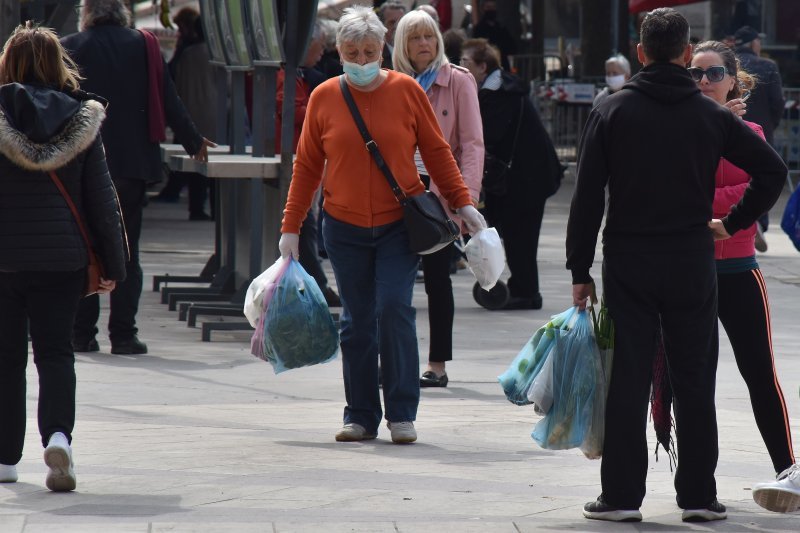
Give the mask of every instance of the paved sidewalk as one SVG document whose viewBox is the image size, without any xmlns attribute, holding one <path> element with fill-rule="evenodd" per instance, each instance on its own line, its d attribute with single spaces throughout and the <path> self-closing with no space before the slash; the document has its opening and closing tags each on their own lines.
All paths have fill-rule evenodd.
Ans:
<svg viewBox="0 0 800 533">
<path fill-rule="evenodd" d="M 564 230 L 572 186 L 567 182 L 548 205 L 539 248 L 544 310 L 487 312 L 471 301 L 472 276 L 463 270 L 453 277 L 456 295 L 455 360 L 447 366 L 451 384 L 445 389 L 423 391 L 418 420 L 419 443 L 405 446 L 392 445 L 384 426 L 377 440 L 364 443 L 336 443 L 332 437 L 340 425 L 344 397 L 340 361 L 275 375 L 269 365 L 249 355 L 249 332 L 214 332 L 211 343 L 201 343 L 199 329 L 188 328 L 150 290 L 153 274 L 198 274 L 212 248 L 213 224 L 187 221 L 186 205 L 151 204 L 146 210 L 141 252 L 146 284 L 139 315 L 142 339 L 151 347 L 148 356 L 112 356 L 107 338 L 99 338 L 102 352 L 77 356 L 78 410 L 74 441 L 78 491 L 65 494 L 52 494 L 44 488 L 45 468 L 35 422 L 37 379 L 33 364 L 29 365 L 29 426 L 19 483 L 0 486 L 0 533 L 183 532 L 396 531 L 511 532 L 558 531 L 798 531 L 800 516 L 765 512 L 752 501 L 750 487 L 775 475 L 754 422 L 748 396 L 726 339 L 722 339 L 717 394 L 720 434 L 719 499 L 728 506 L 729 520 L 710 524 L 683 524 L 676 506 L 667 456 L 651 461 L 642 524 L 614 524 L 583 520 L 580 508 L 599 494 L 599 462 L 586 460 L 578 450 L 554 452 L 540 449 L 528 436 L 538 418 L 531 409 L 506 402 L 496 379 L 537 327 L 571 303 L 570 278 L 564 268 Z M 773 228 L 766 234 L 771 249 L 758 257 L 770 289 L 776 359 L 796 437 L 800 436 L 800 341 L 797 312 L 800 299 L 800 256 L 777 226 L 783 203 L 773 210 Z M 428 356 L 427 307 L 422 284 L 416 286 L 421 358 Z"/>
</svg>

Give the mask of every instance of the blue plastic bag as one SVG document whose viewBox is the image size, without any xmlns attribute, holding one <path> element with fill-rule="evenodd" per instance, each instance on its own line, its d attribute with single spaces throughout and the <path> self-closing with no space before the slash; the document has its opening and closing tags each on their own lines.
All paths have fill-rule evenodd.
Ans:
<svg viewBox="0 0 800 533">
<path fill-rule="evenodd" d="M 507 369 L 498 379 L 508 400 L 517 405 L 527 405 L 532 403 L 528 398 L 528 391 L 533 381 L 541 370 L 548 356 L 554 345 L 558 330 L 567 327 L 577 308 L 573 307 L 557 315 L 552 316 L 550 321 L 536 331 L 530 340 L 526 343 Z"/>
<path fill-rule="evenodd" d="M 542 447 L 548 449 L 567 449 L 581 447 L 590 432 L 592 426 L 596 396 L 596 387 L 604 385 L 597 378 L 603 376 L 602 365 L 598 346 L 593 334 L 592 325 L 588 310 L 578 311 L 577 318 L 569 329 L 556 329 L 553 350 L 550 355 L 553 367 L 553 404 L 546 416 L 537 423 L 532 433 L 532 438 Z"/>
<path fill-rule="evenodd" d="M 260 326 L 264 328 L 264 358 L 272 364 L 276 374 L 291 369 L 327 362 L 335 358 L 339 345 L 339 335 L 324 297 L 316 282 L 302 267 L 296 260 L 292 259 L 278 283 L 265 314 L 263 322 Z"/>
<path fill-rule="evenodd" d="M 787 234 L 797 250 L 800 251 L 800 187 L 797 187 L 791 195 L 788 201 L 783 214 L 781 224 L 783 231 Z"/>
</svg>

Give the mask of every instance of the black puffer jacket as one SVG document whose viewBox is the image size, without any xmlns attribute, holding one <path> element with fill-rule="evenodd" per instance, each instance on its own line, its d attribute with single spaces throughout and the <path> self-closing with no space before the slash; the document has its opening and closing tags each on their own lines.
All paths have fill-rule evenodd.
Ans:
<svg viewBox="0 0 800 533">
<path fill-rule="evenodd" d="M 70 209 L 47 173 L 51 170 L 56 172 L 82 216 L 94 248 L 105 268 L 105 278 L 118 281 L 124 279 L 126 254 L 120 216 L 99 133 L 105 114 L 103 105 L 85 94 L 67 94 L 50 88 L 13 83 L 0 86 L 0 271 L 8 272 L 29 271 L 73 271 L 86 267 L 88 262 L 86 247 Z"/>
</svg>

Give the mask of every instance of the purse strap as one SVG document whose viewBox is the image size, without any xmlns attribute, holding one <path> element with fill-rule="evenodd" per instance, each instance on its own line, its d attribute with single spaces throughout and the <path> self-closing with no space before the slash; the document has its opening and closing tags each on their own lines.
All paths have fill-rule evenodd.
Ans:
<svg viewBox="0 0 800 533">
<path fill-rule="evenodd" d="M 396 198 L 401 205 L 406 205 L 407 197 L 397 182 L 379 150 L 377 144 L 371 136 L 355 103 L 346 81 L 344 75 L 340 75 L 339 80 L 339 84 L 345 100 L 358 129 L 365 142 L 366 149 L 370 152 L 377 165 L 386 178 Z"/>
<path fill-rule="evenodd" d="M 512 167 L 513 163 L 514 156 L 521 127 L 521 123 L 523 119 L 524 108 L 524 104 L 526 96 L 522 95 L 520 102 L 520 111 L 511 150 L 511 156 L 506 166 L 509 170 Z"/>
<path fill-rule="evenodd" d="M 92 250 L 88 236 L 81 217 L 73 201 L 64 187 L 63 184 L 54 171 L 49 171 L 49 175 L 52 180 L 64 198 L 77 223 L 80 232 L 87 247 L 87 252 L 91 252 Z"/>
</svg>

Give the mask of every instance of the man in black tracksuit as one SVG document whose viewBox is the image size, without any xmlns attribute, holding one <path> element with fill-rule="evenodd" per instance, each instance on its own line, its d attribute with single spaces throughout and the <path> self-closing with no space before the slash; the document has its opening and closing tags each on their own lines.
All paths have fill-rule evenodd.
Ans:
<svg viewBox="0 0 800 533">
<path fill-rule="evenodd" d="M 641 520 L 640 507 L 646 491 L 647 455 L 646 422 L 657 330 L 662 327 L 673 391 L 678 449 L 678 467 L 675 477 L 676 499 L 686 521 L 723 519 L 726 515 L 725 507 L 717 501 L 714 474 L 718 456 L 717 431 L 714 400 L 718 347 L 716 278 L 713 243 L 753 224 L 757 217 L 771 207 L 779 195 L 787 169 L 778 155 L 732 112 L 701 94 L 685 68 L 691 57 L 688 22 L 670 7 L 649 12 L 642 25 L 638 56 L 645 67 L 625 86 L 592 111 L 585 127 L 579 153 L 577 180 L 567 230 L 567 268 L 572 271 L 574 304 L 584 308 L 592 289 L 591 268 L 608 189 L 608 211 L 603 236 L 603 284 L 605 300 L 615 325 L 615 345 L 612 376 L 608 396 L 601 476 L 602 495 L 584 507 L 584 517 L 607 520 Z M 753 176 L 744 197 L 723 220 L 711 220 L 715 170 L 722 156 Z"/>
</svg>

